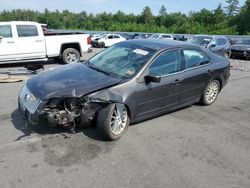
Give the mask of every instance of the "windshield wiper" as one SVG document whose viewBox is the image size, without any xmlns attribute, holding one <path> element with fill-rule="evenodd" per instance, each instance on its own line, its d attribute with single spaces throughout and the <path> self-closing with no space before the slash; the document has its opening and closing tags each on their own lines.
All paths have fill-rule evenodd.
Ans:
<svg viewBox="0 0 250 188">
<path fill-rule="evenodd" d="M 88 64 L 89 67 L 97 71 L 105 74 L 109 76 L 111 76 L 111 74 L 95 66 Z"/>
</svg>

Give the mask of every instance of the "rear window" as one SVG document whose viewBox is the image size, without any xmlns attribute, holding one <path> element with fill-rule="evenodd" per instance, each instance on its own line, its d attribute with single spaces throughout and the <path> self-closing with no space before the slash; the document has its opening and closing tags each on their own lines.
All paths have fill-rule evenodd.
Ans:
<svg viewBox="0 0 250 188">
<path fill-rule="evenodd" d="M 16 26 L 17 28 L 18 37 L 31 37 L 38 36 L 38 31 L 36 26 L 34 25 L 18 25 Z"/>
<path fill-rule="evenodd" d="M 12 36 L 11 26 L 9 25 L 0 25 L 0 36 L 2 36 L 4 38 L 11 38 Z"/>
</svg>

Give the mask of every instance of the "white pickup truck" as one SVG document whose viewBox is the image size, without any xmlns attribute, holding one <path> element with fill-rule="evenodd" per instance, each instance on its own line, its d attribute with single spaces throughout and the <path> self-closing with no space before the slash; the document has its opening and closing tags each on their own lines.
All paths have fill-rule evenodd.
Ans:
<svg viewBox="0 0 250 188">
<path fill-rule="evenodd" d="M 84 52 L 89 52 L 91 45 L 91 40 L 89 34 L 74 33 L 62 33 L 56 32 L 48 33 L 44 33 L 41 24 L 35 22 L 19 21 L 14 21 L 12 22 L 0 22 L 0 64 L 3 63 L 31 62 L 40 61 L 46 61 L 51 58 L 61 59 L 65 63 L 73 63 L 79 61 Z"/>
</svg>

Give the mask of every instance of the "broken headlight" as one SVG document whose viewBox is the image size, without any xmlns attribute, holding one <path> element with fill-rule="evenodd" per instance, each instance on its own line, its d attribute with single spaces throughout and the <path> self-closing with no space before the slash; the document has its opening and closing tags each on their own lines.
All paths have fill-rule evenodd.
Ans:
<svg viewBox="0 0 250 188">
<path fill-rule="evenodd" d="M 45 109 L 48 109 L 46 108 L 52 109 L 56 108 L 60 105 L 61 101 L 61 99 L 52 99 L 48 101 L 45 106 Z"/>
</svg>

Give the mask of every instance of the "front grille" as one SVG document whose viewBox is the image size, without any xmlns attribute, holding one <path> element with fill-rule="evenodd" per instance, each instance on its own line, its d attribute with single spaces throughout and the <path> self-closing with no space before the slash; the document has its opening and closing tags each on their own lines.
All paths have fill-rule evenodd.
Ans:
<svg viewBox="0 0 250 188">
<path fill-rule="evenodd" d="M 19 99 L 22 104 L 29 112 L 29 113 L 34 114 L 36 110 L 41 102 L 41 100 L 35 97 L 29 90 L 26 85 L 24 85 L 19 95 Z"/>
</svg>

